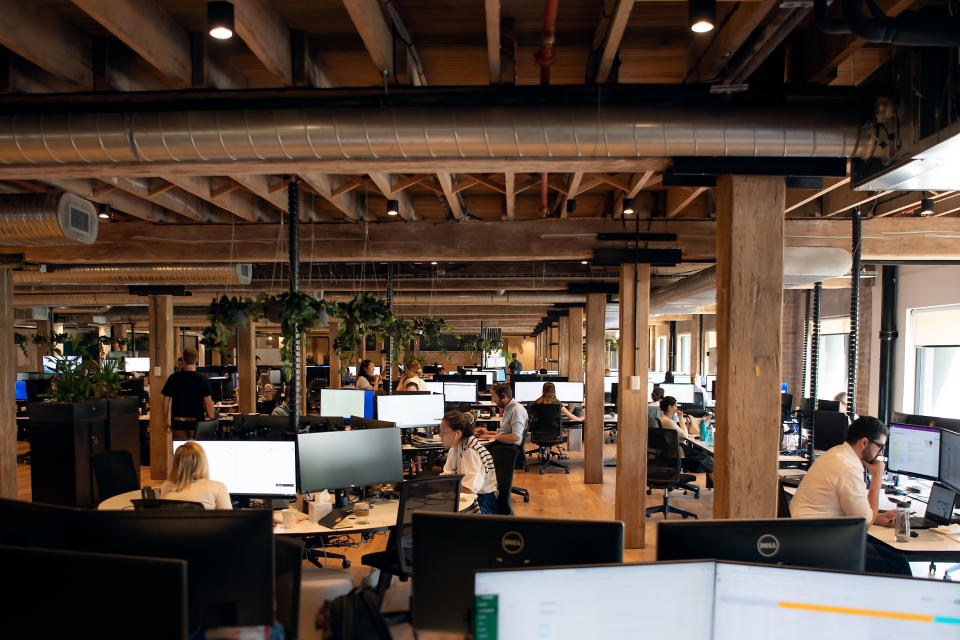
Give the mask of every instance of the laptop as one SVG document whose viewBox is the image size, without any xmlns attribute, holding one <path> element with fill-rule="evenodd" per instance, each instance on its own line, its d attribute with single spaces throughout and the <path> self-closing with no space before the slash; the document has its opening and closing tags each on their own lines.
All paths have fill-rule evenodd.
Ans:
<svg viewBox="0 0 960 640">
<path fill-rule="evenodd" d="M 928 529 L 950 524 L 956 499 L 956 492 L 942 484 L 934 482 L 929 496 L 925 513 L 923 517 L 915 516 L 910 518 L 910 529 Z"/>
</svg>

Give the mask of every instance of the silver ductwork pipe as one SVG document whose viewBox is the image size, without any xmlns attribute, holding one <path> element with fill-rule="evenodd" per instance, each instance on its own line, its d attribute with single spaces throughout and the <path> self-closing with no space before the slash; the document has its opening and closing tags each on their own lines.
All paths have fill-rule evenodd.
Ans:
<svg viewBox="0 0 960 640">
<path fill-rule="evenodd" d="M 338 109 L 296 109 L 78 114 L 74 113 L 29 113 L 0 115 L 0 163 L 8 165 L 28 164 L 75 165 L 106 163 L 345 160 L 474 158 L 497 159 L 544 158 L 554 159 L 629 158 L 664 156 L 869 157 L 874 147 L 873 126 L 854 113 L 805 108 L 717 108 L 543 106 L 511 107 L 459 108 L 414 107 Z"/>
<path fill-rule="evenodd" d="M 0 246 L 46 246 L 67 245 L 76 243 L 93 244 L 98 236 L 98 216 L 95 206 L 89 201 L 70 193 L 62 192 L 51 192 L 38 194 L 0 195 Z"/>
<path fill-rule="evenodd" d="M 185 284 L 250 285 L 252 278 L 252 265 L 248 263 L 218 265 L 172 265 L 90 266 L 74 267 L 45 272 L 33 271 L 13 271 L 13 285 L 78 284 L 90 284 L 105 283 L 121 285 L 152 284 Z"/>
</svg>

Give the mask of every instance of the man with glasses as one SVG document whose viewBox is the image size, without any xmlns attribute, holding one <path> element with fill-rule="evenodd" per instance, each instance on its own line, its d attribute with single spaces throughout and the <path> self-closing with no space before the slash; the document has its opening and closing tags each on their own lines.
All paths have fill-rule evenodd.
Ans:
<svg viewBox="0 0 960 640">
<path fill-rule="evenodd" d="M 894 524 L 895 510 L 879 513 L 879 499 L 885 465 L 879 457 L 887 441 L 889 430 L 882 422 L 872 416 L 862 416 L 853 422 L 848 429 L 845 442 L 830 449 L 818 458 L 803 478 L 789 507 L 792 517 L 836 518 L 841 517 L 863 517 L 868 523 L 888 527 Z M 867 543 L 866 570 L 870 572 L 911 575 L 909 565 L 904 556 L 875 545 Z M 864 470 L 870 473 L 870 485 L 868 490 L 864 480 Z"/>
</svg>

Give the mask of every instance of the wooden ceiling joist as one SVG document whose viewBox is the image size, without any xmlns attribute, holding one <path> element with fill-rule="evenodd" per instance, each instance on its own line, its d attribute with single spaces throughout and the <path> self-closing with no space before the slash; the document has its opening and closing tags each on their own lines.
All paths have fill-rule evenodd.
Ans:
<svg viewBox="0 0 960 640">
<path fill-rule="evenodd" d="M 58 14 L 42 3 L 19 0 L 0 0 L 0 44 L 60 79 L 67 82 L 81 90 L 93 90 L 91 39 L 86 34 L 61 18 Z"/>
<path fill-rule="evenodd" d="M 575 172 L 571 174 L 567 184 L 566 194 L 562 194 L 562 198 L 560 204 L 560 214 L 561 218 L 566 218 L 568 214 L 567 209 L 567 201 L 576 197 L 580 190 L 581 183 L 584 176 L 584 172 L 580 172 Z"/>
<path fill-rule="evenodd" d="M 666 216 L 669 218 L 675 217 L 687 208 L 703 193 L 709 189 L 709 187 L 679 187 L 668 189 L 667 194 Z"/>
<path fill-rule="evenodd" d="M 151 222 L 165 223 L 177 221 L 173 216 L 158 206 L 139 197 L 114 188 L 101 192 L 98 196 L 94 192 L 94 186 L 98 181 L 83 179 L 72 180 L 68 179 L 50 179 L 45 182 L 59 189 L 70 192 L 97 203 L 109 204 L 112 208 L 135 217 Z M 101 225 L 101 232 L 106 227 Z"/>
<path fill-rule="evenodd" d="M 220 209 L 212 206 L 194 195 L 178 189 L 171 183 L 161 180 L 168 188 L 157 190 L 149 179 L 127 178 L 105 178 L 107 185 L 124 191 L 130 194 L 153 202 L 185 218 L 199 222 L 216 223 L 227 223 L 232 220 L 232 216 Z"/>
<path fill-rule="evenodd" d="M 374 64 L 380 74 L 386 76 L 390 82 L 396 82 L 394 71 L 394 47 L 393 34 L 383 14 L 378 0 L 343 0 L 344 5 Z"/>
<path fill-rule="evenodd" d="M 259 199 L 246 191 L 234 190 L 219 196 L 214 195 L 215 188 L 210 177 L 170 175 L 163 178 L 181 189 L 229 212 L 248 222 L 258 222 L 275 220 L 276 216 L 262 207 Z"/>
<path fill-rule="evenodd" d="M 398 215 L 402 218 L 409 221 L 416 220 L 417 217 L 412 198 L 404 191 L 394 191 L 392 185 L 396 180 L 396 176 L 392 174 L 380 172 L 369 173 L 370 179 L 375 183 L 377 187 L 386 198 L 397 200 L 399 210 Z"/>
<path fill-rule="evenodd" d="M 289 27 L 284 23 L 283 19 L 270 5 L 266 0 L 233 0 L 235 16 L 235 31 L 254 55 L 270 73 L 280 79 L 283 84 L 289 85 L 293 84 L 291 50 L 291 39 Z"/>
<path fill-rule="evenodd" d="M 505 190 L 505 219 L 512 220 L 516 218 L 516 174 L 508 172 L 504 174 Z"/>
<path fill-rule="evenodd" d="M 453 173 L 444 171 L 438 171 L 436 175 L 442 189 L 451 213 L 454 218 L 458 220 L 462 220 L 464 216 L 463 210 L 460 203 L 459 195 L 453 192 Z"/>
<path fill-rule="evenodd" d="M 501 0 L 484 0 L 485 22 L 486 42 L 490 84 L 499 84 L 500 80 L 501 56 L 500 58 L 501 40 L 500 25 L 501 21 L 500 8 Z"/>
<path fill-rule="evenodd" d="M 736 12 L 726 21 L 718 14 L 718 22 L 725 23 L 711 40 L 698 63 L 688 74 L 695 80 L 706 82 L 712 81 L 723 72 L 724 68 L 771 12 L 778 9 L 781 0 L 762 0 L 754 3 L 741 3 L 727 10 Z"/>
<path fill-rule="evenodd" d="M 368 219 L 366 213 L 357 194 L 350 192 L 345 192 L 335 196 L 333 192 L 341 186 L 339 179 L 335 180 L 335 177 L 327 174 L 312 172 L 300 172 L 300 177 L 306 184 L 331 204 L 345 216 L 348 221 L 356 222 Z"/>
<path fill-rule="evenodd" d="M 594 36 L 594 46 L 602 41 L 602 51 L 597 61 L 595 69 L 587 68 L 586 83 L 604 83 L 608 81 L 611 69 L 620 47 L 621 42 L 628 23 L 630 15 L 636 0 L 604 0 L 601 14 L 610 18 L 599 21 L 597 31 Z"/>
</svg>

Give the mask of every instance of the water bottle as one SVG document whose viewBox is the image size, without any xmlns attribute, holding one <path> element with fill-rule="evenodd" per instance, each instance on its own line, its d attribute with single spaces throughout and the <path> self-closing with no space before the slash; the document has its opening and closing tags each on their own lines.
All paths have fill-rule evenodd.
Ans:
<svg viewBox="0 0 960 640">
<path fill-rule="evenodd" d="M 709 427 L 707 418 L 702 418 L 699 429 L 700 436 L 700 440 L 705 442 L 707 440 Z"/>
<path fill-rule="evenodd" d="M 907 543 L 910 539 L 910 509 L 907 507 L 897 507 L 895 519 L 895 538 L 896 542 Z"/>
<path fill-rule="evenodd" d="M 714 442 L 714 433 L 715 429 L 708 426 L 707 431 L 707 435 L 706 442 L 707 446 L 713 446 Z"/>
</svg>

